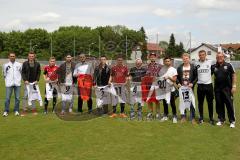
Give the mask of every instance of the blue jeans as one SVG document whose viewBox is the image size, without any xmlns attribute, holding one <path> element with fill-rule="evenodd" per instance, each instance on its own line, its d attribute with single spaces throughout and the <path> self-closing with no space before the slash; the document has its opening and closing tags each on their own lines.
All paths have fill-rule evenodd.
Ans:
<svg viewBox="0 0 240 160">
<path fill-rule="evenodd" d="M 140 111 L 141 113 L 142 109 L 141 103 L 137 103 L 138 108 L 137 109 L 139 113 Z M 130 113 L 132 113 L 133 115 L 134 111 L 134 105 L 130 105 Z"/>
<path fill-rule="evenodd" d="M 13 86 L 11 87 L 6 87 L 6 92 L 5 107 L 5 112 L 9 112 L 10 99 L 11 99 L 12 92 L 14 89 L 15 102 L 14 111 L 19 111 L 20 97 L 20 88 L 22 87 L 18 86 Z"/>
</svg>

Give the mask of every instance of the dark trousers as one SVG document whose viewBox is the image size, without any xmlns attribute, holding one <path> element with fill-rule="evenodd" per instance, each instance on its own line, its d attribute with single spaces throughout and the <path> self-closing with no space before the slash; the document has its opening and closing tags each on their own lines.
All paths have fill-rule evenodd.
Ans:
<svg viewBox="0 0 240 160">
<path fill-rule="evenodd" d="M 224 122 L 226 120 L 225 117 L 225 104 L 226 106 L 229 120 L 230 124 L 231 122 L 235 122 L 234 108 L 233 103 L 233 97 L 231 91 L 231 89 L 229 88 L 224 88 L 226 89 L 219 90 L 215 90 L 216 109 L 218 115 L 218 119 L 222 122 Z"/>
<path fill-rule="evenodd" d="M 176 97 L 172 94 L 174 93 L 172 91 L 171 96 L 170 103 L 172 110 L 173 117 L 176 117 L 177 116 L 176 107 L 175 101 Z M 165 99 L 163 100 L 164 112 L 164 116 L 168 116 L 169 112 L 168 111 L 168 105 Z"/>
<path fill-rule="evenodd" d="M 54 87 L 53 92 L 53 104 L 52 102 L 53 106 L 52 111 L 54 111 L 57 101 L 57 91 Z M 45 110 L 46 112 L 48 110 L 48 106 L 49 102 L 45 96 L 44 104 Z M 45 88 L 45 92 L 46 94 L 46 90 Z"/>
<path fill-rule="evenodd" d="M 205 96 L 207 101 L 208 106 L 209 118 L 211 120 L 213 120 L 213 101 L 214 97 L 213 92 L 213 85 L 211 84 L 198 84 L 197 92 L 198 102 L 198 106 L 200 118 L 200 120 L 203 120 L 203 107 Z"/>
<path fill-rule="evenodd" d="M 120 103 L 121 111 L 121 113 L 124 113 L 125 107 L 125 103 Z M 116 113 L 116 107 L 118 106 L 113 106 L 113 113 Z"/>
<path fill-rule="evenodd" d="M 83 106 L 83 99 L 81 98 L 81 94 L 79 88 L 78 91 L 78 112 L 83 112 L 82 108 Z M 87 100 L 88 112 L 92 112 L 92 102 L 93 104 L 92 99 L 90 94 L 90 97 L 88 101 Z"/>
</svg>

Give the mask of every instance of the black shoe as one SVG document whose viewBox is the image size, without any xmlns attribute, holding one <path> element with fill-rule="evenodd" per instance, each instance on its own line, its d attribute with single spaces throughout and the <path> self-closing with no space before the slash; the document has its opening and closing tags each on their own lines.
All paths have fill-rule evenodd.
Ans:
<svg viewBox="0 0 240 160">
<path fill-rule="evenodd" d="M 211 125 L 215 125 L 215 124 L 214 120 L 210 120 L 209 122 Z"/>
<path fill-rule="evenodd" d="M 199 119 L 199 124 L 203 124 L 204 123 L 203 119 Z"/>
</svg>

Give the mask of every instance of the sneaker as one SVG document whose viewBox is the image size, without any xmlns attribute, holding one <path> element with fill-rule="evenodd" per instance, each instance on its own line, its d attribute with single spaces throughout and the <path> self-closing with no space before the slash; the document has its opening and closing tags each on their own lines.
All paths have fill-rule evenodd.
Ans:
<svg viewBox="0 0 240 160">
<path fill-rule="evenodd" d="M 168 119 L 167 115 L 166 117 L 165 115 L 161 120 L 161 122 L 167 121 Z"/>
<path fill-rule="evenodd" d="M 235 128 L 235 122 L 231 122 L 233 123 L 230 123 L 230 128 Z"/>
<path fill-rule="evenodd" d="M 72 113 L 73 112 L 72 108 L 69 108 L 69 113 Z"/>
<path fill-rule="evenodd" d="M 186 122 L 186 118 L 184 117 L 181 118 L 181 123 L 185 123 Z"/>
<path fill-rule="evenodd" d="M 173 123 L 175 123 L 176 125 L 177 121 L 177 117 L 173 117 Z"/>
<path fill-rule="evenodd" d="M 24 110 L 21 114 L 21 118 L 22 117 L 26 116 L 27 112 L 25 111 Z"/>
<path fill-rule="evenodd" d="M 192 119 L 191 123 L 194 125 L 198 124 L 197 123 L 195 119 Z"/>
<path fill-rule="evenodd" d="M 199 124 L 203 124 L 204 123 L 203 119 L 199 119 Z"/>
<path fill-rule="evenodd" d="M 158 112 L 155 117 L 157 119 L 155 120 L 160 120 L 161 118 L 160 114 Z"/>
<path fill-rule="evenodd" d="M 32 109 L 32 113 L 33 115 L 37 115 L 38 114 L 36 109 Z"/>
<path fill-rule="evenodd" d="M 147 116 L 147 120 L 152 120 L 153 116 L 152 113 L 148 113 Z"/>
<path fill-rule="evenodd" d="M 60 114 L 62 116 L 66 115 L 65 114 L 65 111 L 62 110 Z"/>
<path fill-rule="evenodd" d="M 43 114 L 46 115 L 49 113 L 46 111 L 45 110 Z"/>
<path fill-rule="evenodd" d="M 5 111 L 3 114 L 3 117 L 7 117 L 8 116 L 8 112 Z"/>
<path fill-rule="evenodd" d="M 127 118 L 127 115 L 125 113 L 121 113 L 120 116 L 120 118 Z"/>
<path fill-rule="evenodd" d="M 112 118 L 116 118 L 117 116 L 117 114 L 115 113 L 112 114 L 108 117 Z"/>
<path fill-rule="evenodd" d="M 15 116 L 19 116 L 20 115 L 18 111 L 15 111 Z"/>
<path fill-rule="evenodd" d="M 218 126 L 222 126 L 223 124 L 223 122 L 219 121 L 215 124 Z"/>
</svg>

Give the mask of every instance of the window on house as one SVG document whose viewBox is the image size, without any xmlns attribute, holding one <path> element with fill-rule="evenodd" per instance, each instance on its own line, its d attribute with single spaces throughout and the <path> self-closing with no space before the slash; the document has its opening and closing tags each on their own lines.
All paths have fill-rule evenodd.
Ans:
<svg viewBox="0 0 240 160">
<path fill-rule="evenodd" d="M 211 51 L 207 51 L 207 55 L 211 55 Z"/>
</svg>

